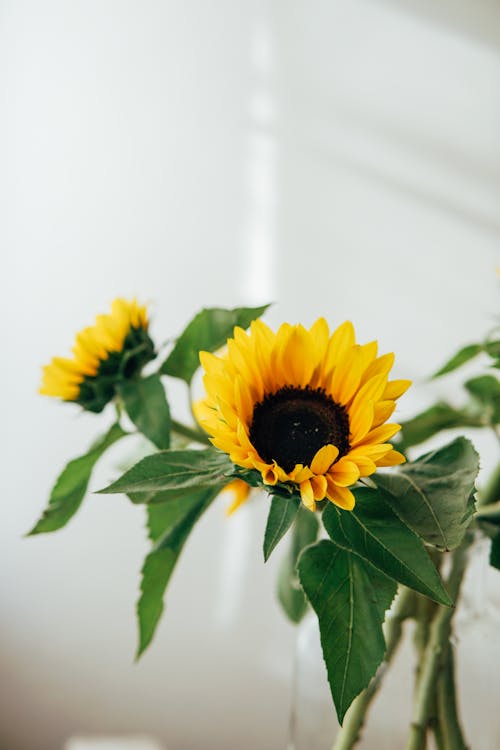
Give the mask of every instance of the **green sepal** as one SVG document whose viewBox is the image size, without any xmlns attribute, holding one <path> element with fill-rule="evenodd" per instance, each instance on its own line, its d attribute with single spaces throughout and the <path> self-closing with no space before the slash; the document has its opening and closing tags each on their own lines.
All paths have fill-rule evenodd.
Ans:
<svg viewBox="0 0 500 750">
<path fill-rule="evenodd" d="M 110 446 L 127 434 L 116 422 L 104 436 L 95 442 L 87 453 L 69 462 L 56 481 L 51 493 L 48 505 L 40 519 L 28 535 L 54 531 L 64 527 L 77 511 L 85 495 L 93 468 L 97 461 Z"/>
<path fill-rule="evenodd" d="M 361 558 L 327 540 L 322 540 L 302 553 L 298 565 L 301 584 L 318 617 L 323 654 L 327 670 L 329 683 L 339 722 L 342 724 L 345 714 L 355 697 L 367 687 L 384 657 L 386 647 L 382 627 L 386 611 L 390 606 L 396 592 L 397 584 Z"/>
<path fill-rule="evenodd" d="M 93 376 L 86 376 L 79 387 L 79 396 L 74 400 L 86 410 L 96 413 L 100 413 L 109 401 L 113 399 L 120 384 L 138 375 L 146 363 L 157 357 L 153 342 L 149 336 L 147 329 L 139 327 L 130 329 L 123 343 L 121 351 L 109 351 L 107 357 L 100 361 L 98 372 Z"/>
<path fill-rule="evenodd" d="M 462 348 L 454 355 L 437 371 L 433 374 L 432 378 L 436 378 L 453 371 L 457 369 L 474 358 L 485 349 L 482 344 L 471 344 Z"/>
<path fill-rule="evenodd" d="M 118 392 L 122 399 L 128 415 L 138 430 L 160 450 L 170 448 L 171 419 L 169 407 L 164 388 L 158 375 L 154 374 L 145 378 L 141 378 L 125 381 L 118 387 Z"/>
<path fill-rule="evenodd" d="M 293 498 L 284 498 L 280 496 L 273 496 L 271 502 L 265 530 L 263 546 L 264 559 L 266 563 L 273 550 L 284 535 L 288 530 L 296 517 L 300 504 L 300 500 Z"/>
<path fill-rule="evenodd" d="M 233 466 L 226 454 L 221 453 L 211 448 L 199 450 L 170 450 L 160 451 L 144 458 L 109 486 L 99 491 L 101 494 L 114 493 L 140 494 L 156 493 L 160 491 L 169 491 L 188 490 L 204 487 L 217 487 L 221 488 L 231 480 L 233 472 Z M 178 498 L 181 493 L 176 494 Z"/>
<path fill-rule="evenodd" d="M 300 622 L 308 608 L 308 603 L 298 577 L 297 564 L 300 555 L 305 548 L 316 541 L 319 528 L 319 524 L 317 515 L 300 505 L 293 525 L 287 552 L 280 564 L 278 576 L 278 584 L 277 591 L 279 600 L 286 615 L 294 623 Z"/>
<path fill-rule="evenodd" d="M 328 503 L 322 517 L 325 528 L 333 542 L 344 549 L 354 552 L 381 572 L 400 583 L 442 604 L 450 606 L 452 602 L 444 587 L 439 574 L 420 539 L 394 512 L 386 500 L 384 491 L 380 489 L 356 488 L 354 492 L 356 499 L 354 511 L 343 511 Z"/>
<path fill-rule="evenodd" d="M 136 658 L 139 658 L 151 642 L 160 619 L 164 608 L 163 598 L 168 584 L 182 549 L 191 531 L 195 524 L 219 492 L 210 487 L 193 493 L 186 501 L 183 506 L 179 505 L 176 511 L 166 523 L 166 527 L 157 540 L 154 550 L 146 557 L 142 570 L 141 594 L 137 604 L 137 612 L 139 631 L 139 642 Z M 155 537 L 159 530 L 157 525 L 154 531 Z"/>
<path fill-rule="evenodd" d="M 399 518 L 427 543 L 443 550 L 452 550 L 460 545 L 475 509 L 474 494 L 474 481 L 477 475 L 479 466 L 479 457 L 471 442 L 465 438 L 459 437 L 440 449 L 428 453 L 390 473 L 378 473 L 372 477 L 377 486 L 385 490 L 385 498 Z"/>
<path fill-rule="evenodd" d="M 178 339 L 172 351 L 160 368 L 160 373 L 182 379 L 189 384 L 194 374 L 200 365 L 199 354 L 200 350 L 212 352 L 222 347 L 233 333 L 234 327 L 239 326 L 244 329 L 248 328 L 251 322 L 260 317 L 270 305 L 264 305 L 256 308 L 237 308 L 233 309 L 205 308 L 192 319 Z"/>
</svg>

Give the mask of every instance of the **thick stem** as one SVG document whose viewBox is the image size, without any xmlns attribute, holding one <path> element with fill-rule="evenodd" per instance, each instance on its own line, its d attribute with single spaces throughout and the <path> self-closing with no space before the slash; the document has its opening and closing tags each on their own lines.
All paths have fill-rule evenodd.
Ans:
<svg viewBox="0 0 500 750">
<path fill-rule="evenodd" d="M 384 664 L 379 669 L 367 688 L 356 698 L 347 713 L 342 727 L 331 750 L 351 750 L 361 738 L 361 731 L 364 724 L 368 709 L 380 686 L 387 667 L 397 649 L 402 633 L 402 623 L 413 614 L 414 598 L 414 592 L 409 589 L 403 588 L 397 601 L 393 612 L 387 619 L 385 630 L 386 644 L 387 644 Z"/>
<path fill-rule="evenodd" d="M 435 698 L 435 688 L 439 670 L 443 660 L 443 655 L 448 646 L 451 622 L 456 609 L 439 605 L 430 628 L 428 642 L 424 652 L 420 670 L 420 676 L 415 695 L 414 707 L 409 737 L 405 750 L 425 750 L 427 742 L 427 733 Z M 448 591 L 453 601 L 457 600 L 460 587 L 466 567 L 468 548 L 470 544 L 470 539 L 468 535 L 459 548 L 452 553 L 452 565 L 447 584 Z"/>
<path fill-rule="evenodd" d="M 174 432 L 187 438 L 191 441 L 197 442 L 203 445 L 211 445 L 208 435 L 194 428 L 189 427 L 173 419 L 171 425 Z"/>
<path fill-rule="evenodd" d="M 455 685 L 454 649 L 449 642 L 444 657 L 444 662 L 442 671 L 439 677 L 436 690 L 437 694 L 437 715 L 438 723 L 442 740 L 442 746 L 443 750 L 468 750 L 462 731 L 459 718 Z"/>
</svg>

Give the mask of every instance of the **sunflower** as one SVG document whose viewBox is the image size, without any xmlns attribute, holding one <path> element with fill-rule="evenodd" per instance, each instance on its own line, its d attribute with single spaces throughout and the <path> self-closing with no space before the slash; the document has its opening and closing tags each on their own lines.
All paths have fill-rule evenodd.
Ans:
<svg viewBox="0 0 500 750">
<path fill-rule="evenodd" d="M 148 320 L 145 306 L 140 306 L 135 299 L 131 301 L 119 298 L 113 301 L 110 314 L 97 316 L 95 325 L 84 329 L 77 334 L 72 358 L 54 357 L 50 363 L 43 367 L 42 383 L 38 393 L 78 403 L 87 410 L 99 413 L 114 396 L 117 384 L 122 380 L 135 376 L 145 364 L 156 356 L 153 343 L 148 334 Z"/>
<path fill-rule="evenodd" d="M 301 325 L 282 324 L 276 334 L 260 320 L 252 322 L 249 334 L 237 326 L 233 338 L 228 340 L 226 353 L 220 356 L 205 352 L 200 353 L 206 396 L 198 410 L 200 421 L 215 447 L 229 454 L 233 463 L 245 469 L 259 472 L 265 485 L 284 484 L 300 493 L 303 504 L 313 512 L 317 502 L 326 498 L 343 509 L 352 510 L 356 500 L 349 487 L 378 469 L 403 463 L 406 459 L 387 442 L 401 427 L 397 424 L 385 424 L 395 410 L 395 401 L 412 383 L 407 380 L 387 380 L 394 361 L 393 353 L 377 356 L 377 341 L 362 345 L 356 344 L 353 324 L 345 321 L 331 335 L 327 322 L 320 317 L 308 331 Z"/>
</svg>

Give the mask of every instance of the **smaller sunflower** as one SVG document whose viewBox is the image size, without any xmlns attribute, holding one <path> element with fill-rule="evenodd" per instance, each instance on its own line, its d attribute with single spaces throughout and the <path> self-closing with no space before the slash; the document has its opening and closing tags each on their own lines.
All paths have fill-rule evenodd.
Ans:
<svg viewBox="0 0 500 750">
<path fill-rule="evenodd" d="M 95 326 L 87 327 L 78 333 L 72 350 L 73 358 L 54 357 L 50 363 L 43 367 L 42 381 L 39 393 L 80 404 L 84 409 L 99 413 L 115 394 L 116 387 L 119 382 L 137 375 L 145 364 L 156 356 L 153 343 L 148 334 L 148 320 L 146 307 L 138 305 L 137 300 L 128 301 L 117 297 L 111 304 L 111 314 L 97 315 Z"/>
<path fill-rule="evenodd" d="M 405 459 L 388 441 L 401 427 L 397 424 L 385 424 L 395 409 L 396 401 L 412 383 L 408 380 L 387 380 L 394 361 L 393 353 L 377 356 L 377 342 L 360 345 L 356 343 L 354 329 L 350 322 L 345 322 L 331 334 L 325 320 L 321 318 L 308 330 L 300 325 L 283 324 L 275 334 L 260 320 L 253 322 L 248 334 L 240 328 L 235 328 L 234 337 L 228 341 L 226 354 L 219 356 L 206 352 L 200 353 L 207 396 L 198 408 L 199 421 L 210 436 L 213 445 L 228 454 L 235 465 L 260 473 L 264 484 L 273 486 L 282 483 L 297 489 L 305 506 L 314 512 L 317 502 L 326 498 L 341 508 L 353 510 L 355 499 L 349 487 L 382 467 L 403 463 Z"/>
</svg>

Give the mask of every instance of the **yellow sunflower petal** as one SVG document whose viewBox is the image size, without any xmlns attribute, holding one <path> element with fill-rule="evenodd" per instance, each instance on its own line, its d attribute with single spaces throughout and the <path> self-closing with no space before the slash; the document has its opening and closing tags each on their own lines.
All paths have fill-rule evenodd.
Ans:
<svg viewBox="0 0 500 750">
<path fill-rule="evenodd" d="M 353 456 L 350 452 L 349 459 L 358 466 L 359 476 L 364 477 L 369 476 L 374 473 L 377 469 L 377 464 L 371 459 L 365 456 L 359 455 L 355 455 Z"/>
<path fill-rule="evenodd" d="M 355 344 L 355 334 L 353 324 L 349 321 L 344 321 L 333 333 L 330 339 L 326 355 L 325 368 L 325 375 L 331 371 L 334 366 L 345 357 L 347 353 Z"/>
<path fill-rule="evenodd" d="M 328 444 L 319 449 L 316 453 L 310 465 L 311 471 L 315 474 L 325 474 L 336 459 L 339 453 L 339 449 L 335 446 L 331 444 Z"/>
<path fill-rule="evenodd" d="M 350 411 L 349 421 L 350 425 L 350 441 L 353 445 L 363 439 L 368 433 L 373 424 L 374 416 L 374 407 L 373 402 L 371 402 L 361 404 L 351 410 Z"/>
<path fill-rule="evenodd" d="M 233 500 L 226 510 L 226 515 L 229 516 L 233 514 L 238 508 L 248 500 L 251 489 L 247 483 L 239 479 L 235 479 L 224 488 L 223 493 L 231 493 L 233 496 Z"/>
<path fill-rule="evenodd" d="M 363 384 L 372 378 L 378 375 L 388 375 L 393 366 L 395 357 L 393 353 L 388 353 L 376 359 L 371 363 L 364 373 L 362 379 L 362 384 Z"/>
<path fill-rule="evenodd" d="M 224 360 L 220 358 L 214 354 L 206 351 L 199 351 L 199 357 L 200 363 L 205 372 L 209 374 L 218 375 L 223 375 L 225 371 L 225 365 Z"/>
<path fill-rule="evenodd" d="M 387 375 L 382 374 L 372 378 L 359 388 L 349 408 L 349 414 L 361 406 L 364 402 L 369 401 L 376 402 L 380 400 L 387 384 Z"/>
<path fill-rule="evenodd" d="M 309 510 L 314 511 L 316 510 L 316 503 L 314 497 L 314 492 L 310 480 L 306 480 L 300 483 L 299 488 L 302 502 Z"/>
<path fill-rule="evenodd" d="M 385 390 L 382 396 L 382 400 L 393 400 L 397 399 L 406 392 L 412 383 L 412 380 L 396 380 L 392 381 L 389 381 Z"/>
<path fill-rule="evenodd" d="M 301 464 L 297 464 L 294 468 L 288 475 L 286 479 L 294 482 L 298 484 L 308 479 L 311 479 L 314 475 L 310 468 Z"/>
<path fill-rule="evenodd" d="M 356 390 L 359 385 L 362 372 L 363 357 L 359 347 L 355 347 L 350 350 L 344 358 L 336 366 L 331 380 L 330 391 L 333 398 L 336 402 L 343 405 L 350 401 Z"/>
<path fill-rule="evenodd" d="M 367 458 L 374 462 L 376 462 L 390 451 L 392 448 L 391 444 L 386 443 L 384 444 L 363 444 L 350 450 L 348 455 L 349 459 L 355 461 L 360 457 L 364 459 Z"/>
<path fill-rule="evenodd" d="M 391 423 L 382 425 L 373 429 L 362 439 L 353 443 L 353 446 L 369 444 L 374 444 L 383 443 L 392 437 L 401 429 L 401 425 Z"/>
<path fill-rule="evenodd" d="M 360 472 L 356 463 L 348 459 L 348 457 L 344 457 L 330 467 L 328 474 L 336 485 L 346 487 L 356 483 L 360 476 Z"/>
<path fill-rule="evenodd" d="M 355 498 L 352 492 L 348 489 L 337 485 L 327 476 L 328 487 L 327 492 L 327 498 L 334 504 L 341 508 L 349 511 L 353 509 L 355 505 Z"/>
<path fill-rule="evenodd" d="M 396 450 L 392 450 L 387 453 L 381 458 L 377 460 L 377 467 L 388 467 L 398 465 L 406 462 L 405 456 Z"/>
<path fill-rule="evenodd" d="M 327 480 L 325 476 L 315 476 L 310 479 L 310 482 L 313 492 L 314 499 L 317 501 L 323 500 L 325 497 L 327 489 Z"/>
<path fill-rule="evenodd" d="M 290 382 L 291 384 L 299 387 L 303 387 L 309 384 L 316 364 L 316 349 L 314 341 L 308 331 L 301 326 L 295 326 L 292 330 L 283 351 L 282 364 L 291 377 Z"/>
<path fill-rule="evenodd" d="M 395 409 L 396 404 L 395 401 L 389 400 L 379 401 L 375 406 L 374 413 L 373 426 L 375 427 L 379 426 L 388 420 L 392 415 Z"/>
</svg>

